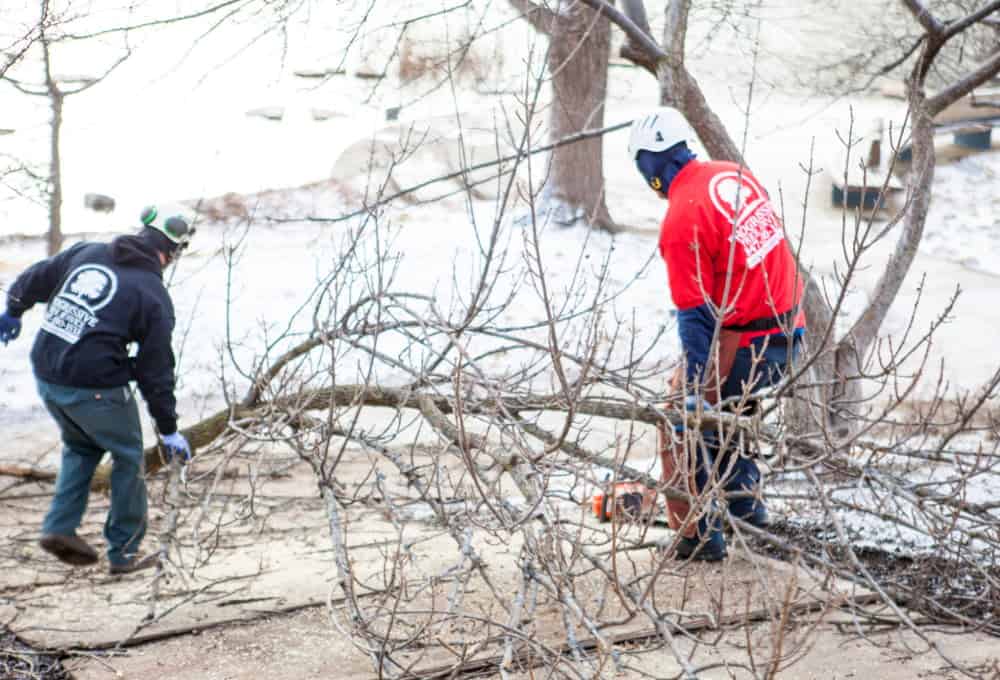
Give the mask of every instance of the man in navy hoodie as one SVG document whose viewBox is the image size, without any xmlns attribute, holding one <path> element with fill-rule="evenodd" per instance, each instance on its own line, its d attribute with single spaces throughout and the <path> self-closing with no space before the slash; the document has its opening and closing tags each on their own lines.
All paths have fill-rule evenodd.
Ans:
<svg viewBox="0 0 1000 680">
<path fill-rule="evenodd" d="M 143 556 L 137 551 L 146 531 L 147 497 L 144 476 L 142 433 L 136 401 L 128 383 L 135 381 L 161 436 L 167 456 L 180 455 L 186 462 L 191 456 L 190 446 L 177 429 L 173 351 L 170 343 L 175 320 L 173 306 L 162 279 L 163 270 L 179 256 L 193 232 L 190 221 L 180 212 L 148 207 L 141 213 L 142 228 L 138 234 L 121 236 L 108 243 L 82 242 L 25 270 L 9 288 L 6 312 L 0 316 L 0 343 L 19 337 L 22 314 L 37 303 L 47 303 L 45 316 L 30 355 L 40 397 L 60 428 L 63 445 L 62 461 L 51 506 L 43 524 L 40 547 L 71 566 L 97 563 L 98 553 L 75 533 L 86 509 L 91 479 L 104 453 L 109 451 L 112 461 L 110 510 L 104 527 L 110 574 L 124 574 L 156 565 L 157 554 Z M 138 350 L 130 357 L 129 346 L 134 343 Z"/>
</svg>

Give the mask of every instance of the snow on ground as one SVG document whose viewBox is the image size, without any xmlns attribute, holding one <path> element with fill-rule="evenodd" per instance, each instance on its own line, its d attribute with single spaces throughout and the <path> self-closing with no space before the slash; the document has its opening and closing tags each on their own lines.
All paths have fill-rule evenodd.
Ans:
<svg viewBox="0 0 1000 680">
<path fill-rule="evenodd" d="M 933 256 L 956 262 L 973 271 L 1000 277 L 1000 193 L 996 190 L 1000 180 L 1000 153 L 994 152 L 965 156 L 951 163 L 939 165 L 936 172 L 934 194 L 924 239 L 921 245 L 923 251 Z"/>
<path fill-rule="evenodd" d="M 174 336 L 180 364 L 179 403 L 184 425 L 224 405 L 222 394 L 239 397 L 248 385 L 241 373 L 249 373 L 265 346 L 289 326 L 292 332 L 272 352 L 272 357 L 311 331 L 314 293 L 345 249 L 344 239 L 351 223 L 326 228 L 304 223 L 254 224 L 247 229 L 237 223 L 226 225 L 201 225 L 195 244 L 169 278 L 179 324 Z M 541 237 L 543 263 L 551 290 L 561 300 L 577 300 L 594 294 L 596 276 L 606 265 L 610 270 L 607 296 L 618 291 L 609 306 L 609 323 L 617 316 L 630 325 L 633 310 L 642 314 L 636 333 L 637 345 L 645 346 L 671 320 L 664 299 L 665 274 L 653 257 L 656 243 L 648 237 L 630 234 L 619 237 L 548 227 Z M 423 209 L 403 210 L 378 226 L 378 242 L 389 249 L 382 255 L 394 271 L 392 290 L 434 296 L 436 309 L 443 314 L 460 314 L 471 293 L 482 258 L 480 246 L 492 226 L 494 204 L 484 201 L 475 207 L 477 229 L 461 209 L 445 212 Z M 0 422 L 17 428 L 42 417 L 33 392 L 28 353 L 42 313 L 39 309 L 26 314 L 22 337 L 0 353 L 0 372 L 6 389 L 0 396 Z M 502 312 L 496 324 L 515 326 L 541 323 L 545 318 L 537 293 L 528 282 L 525 229 L 504 227 L 499 239 L 504 271 L 487 304 L 503 302 L 511 288 L 519 287 L 515 302 Z M 40 242 L 8 244 L 2 259 L 11 275 L 42 255 Z M 376 374 L 379 384 L 399 384 L 410 376 L 384 366 Z M 380 350 L 393 356 L 407 345 L 402 335 L 381 339 Z M 516 368 L 505 355 L 486 359 L 485 369 L 500 373 Z M 375 231 L 363 240 L 361 261 L 375 262 Z M 341 382 L 363 379 L 350 373 L 355 356 L 344 356 Z M 672 333 L 657 351 L 657 357 L 670 356 L 677 343 Z M 314 205 L 321 212 L 336 214 L 344 209 L 343 204 Z M 627 344 L 622 342 L 615 358 L 624 362 Z M 230 269 L 222 253 L 231 251 L 234 266 Z M 544 342 L 544 328 L 535 333 Z"/>
</svg>

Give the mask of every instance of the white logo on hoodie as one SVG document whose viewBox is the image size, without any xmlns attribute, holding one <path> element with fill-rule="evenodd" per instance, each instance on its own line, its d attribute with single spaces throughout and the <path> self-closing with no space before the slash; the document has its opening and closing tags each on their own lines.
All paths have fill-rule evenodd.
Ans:
<svg viewBox="0 0 1000 680">
<path fill-rule="evenodd" d="M 49 303 L 41 329 L 52 334 L 71 344 L 75 344 L 87 329 L 91 328 L 98 323 L 97 312 L 111 301 L 117 291 L 118 281 L 114 272 L 105 266 L 96 264 L 85 264 L 73 270 L 64 282 L 59 292 Z"/>
</svg>

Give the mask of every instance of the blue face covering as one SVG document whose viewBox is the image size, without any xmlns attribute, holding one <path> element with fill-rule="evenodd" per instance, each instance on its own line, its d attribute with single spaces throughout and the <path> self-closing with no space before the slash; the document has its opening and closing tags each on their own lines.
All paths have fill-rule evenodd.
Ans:
<svg viewBox="0 0 1000 680">
<path fill-rule="evenodd" d="M 651 188 L 666 196 L 669 186 L 680 170 L 690 161 L 695 158 L 695 154 L 690 151 L 685 142 L 681 142 L 659 153 L 647 150 L 640 150 L 636 159 L 636 166 Z"/>
</svg>

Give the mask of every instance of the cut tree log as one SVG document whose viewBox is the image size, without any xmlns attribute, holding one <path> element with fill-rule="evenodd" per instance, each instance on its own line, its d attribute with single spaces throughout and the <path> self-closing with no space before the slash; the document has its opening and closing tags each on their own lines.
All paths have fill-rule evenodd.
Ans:
<svg viewBox="0 0 1000 680">
<path fill-rule="evenodd" d="M 35 481 L 54 482 L 56 477 L 56 473 L 49 470 L 28 466 L 6 465 L 0 465 L 0 476 L 17 478 L 29 481 Z"/>
<path fill-rule="evenodd" d="M 429 399 L 442 413 L 451 414 L 454 410 L 453 403 L 443 395 L 430 396 L 411 390 L 352 384 L 328 388 L 322 388 L 295 393 L 251 406 L 239 405 L 224 409 L 181 431 L 190 444 L 194 453 L 210 444 L 227 431 L 231 422 L 271 417 L 276 413 L 302 414 L 306 412 L 334 407 L 371 407 L 421 409 L 421 399 Z M 576 414 L 657 425 L 668 421 L 672 424 L 681 424 L 694 417 L 678 411 L 665 412 L 655 407 L 622 400 L 600 399 L 583 399 L 572 405 Z M 550 395 L 531 399 L 509 398 L 500 400 L 488 399 L 462 404 L 467 415 L 506 413 L 516 416 L 522 412 L 567 411 L 568 407 L 560 395 Z M 750 419 L 732 414 L 715 412 L 699 414 L 696 423 L 702 429 L 745 427 L 751 423 Z M 30 467 L 7 466 L 0 469 L 0 474 L 39 481 L 55 481 L 56 472 Z M 162 468 L 165 462 L 158 445 L 145 448 L 144 457 L 147 474 L 153 474 Z M 92 491 L 105 492 L 109 489 L 111 465 L 107 462 L 97 469 L 91 484 Z"/>
</svg>

